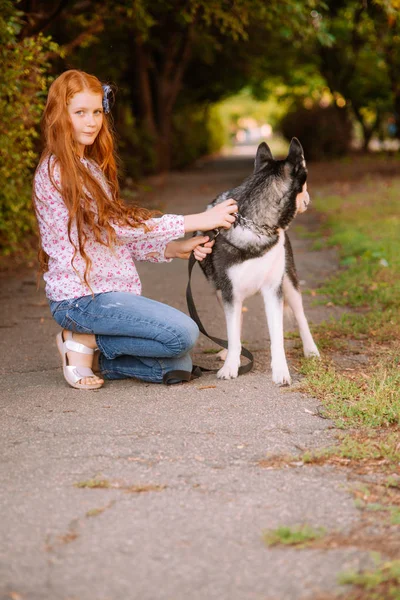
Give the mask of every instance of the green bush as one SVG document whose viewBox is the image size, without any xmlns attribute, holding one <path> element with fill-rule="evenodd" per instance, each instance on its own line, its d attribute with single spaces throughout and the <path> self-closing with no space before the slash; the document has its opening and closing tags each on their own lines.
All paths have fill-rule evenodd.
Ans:
<svg viewBox="0 0 400 600">
<path fill-rule="evenodd" d="M 290 111 L 282 120 L 280 126 L 282 133 L 287 140 L 291 140 L 292 137 L 296 137 L 300 140 L 304 150 L 306 160 L 318 160 L 324 158 L 339 157 L 345 155 L 349 150 L 352 134 L 352 126 L 345 109 L 342 109 L 332 105 L 325 108 L 318 106 L 308 109 L 302 106 L 298 106 Z"/>
<path fill-rule="evenodd" d="M 48 38 L 41 35 L 18 40 L 17 36 L 20 30 L 19 13 L 8 0 L 0 0 L 0 36 L 3 42 L 0 48 L 0 112 L 1 116 L 0 127 L 0 254 L 6 255 L 28 247 L 35 227 L 35 220 L 31 204 L 32 176 L 33 170 L 38 160 L 38 126 L 44 106 L 49 80 L 47 73 L 49 67 L 48 58 L 49 53 L 60 54 L 59 47 Z"/>
<path fill-rule="evenodd" d="M 190 106 L 181 109 L 174 114 L 173 121 L 172 150 L 171 152 L 173 168 L 182 168 L 190 164 L 199 157 L 215 152 L 221 148 L 225 140 L 225 136 L 223 126 L 217 112 L 199 107 Z"/>
</svg>

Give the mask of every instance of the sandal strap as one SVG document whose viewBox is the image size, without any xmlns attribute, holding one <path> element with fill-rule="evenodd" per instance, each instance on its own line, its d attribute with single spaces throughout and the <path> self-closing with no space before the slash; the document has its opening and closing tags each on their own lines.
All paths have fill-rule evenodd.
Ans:
<svg viewBox="0 0 400 600">
<path fill-rule="evenodd" d="M 70 379 L 75 383 L 79 382 L 82 379 L 86 377 L 93 377 L 95 376 L 91 368 L 87 367 L 79 366 L 67 366 L 63 367 L 68 371 Z"/>
<path fill-rule="evenodd" d="M 64 346 L 67 352 L 68 351 L 72 351 L 84 354 L 91 354 L 91 356 L 94 352 L 94 349 L 89 348 L 86 346 L 80 343 L 76 342 L 72 339 L 66 339 L 64 342 Z"/>
</svg>

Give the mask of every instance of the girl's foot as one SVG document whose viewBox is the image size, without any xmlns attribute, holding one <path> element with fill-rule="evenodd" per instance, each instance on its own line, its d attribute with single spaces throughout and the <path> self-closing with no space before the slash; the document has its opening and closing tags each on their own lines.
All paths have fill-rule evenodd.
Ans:
<svg viewBox="0 0 400 600">
<path fill-rule="evenodd" d="M 63 330 L 57 337 L 57 345 L 63 361 L 63 366 L 64 376 L 66 380 L 72 387 L 80 389 L 97 389 L 103 385 L 104 380 L 93 373 L 92 369 L 94 349 L 96 348 L 95 336 L 90 334 L 85 334 L 73 333 L 67 330 Z"/>
</svg>

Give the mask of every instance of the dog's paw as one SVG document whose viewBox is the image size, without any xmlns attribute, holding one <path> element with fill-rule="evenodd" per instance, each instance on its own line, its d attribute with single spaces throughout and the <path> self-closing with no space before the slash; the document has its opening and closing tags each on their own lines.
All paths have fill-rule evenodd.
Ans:
<svg viewBox="0 0 400 600">
<path fill-rule="evenodd" d="M 228 351 L 227 349 L 222 349 L 222 350 L 218 352 L 216 356 L 222 361 L 225 361 L 227 357 Z"/>
<path fill-rule="evenodd" d="M 272 373 L 272 379 L 275 384 L 282 386 L 287 386 L 291 385 L 291 379 L 289 371 L 287 365 L 282 367 L 277 368 L 273 368 Z"/>
<path fill-rule="evenodd" d="M 320 358 L 320 354 L 316 345 L 314 344 L 303 348 L 304 356 L 307 358 Z"/>
<path fill-rule="evenodd" d="M 222 379 L 228 379 L 237 378 L 238 374 L 239 364 L 236 362 L 233 363 L 225 362 L 224 366 L 217 372 L 217 378 Z"/>
</svg>

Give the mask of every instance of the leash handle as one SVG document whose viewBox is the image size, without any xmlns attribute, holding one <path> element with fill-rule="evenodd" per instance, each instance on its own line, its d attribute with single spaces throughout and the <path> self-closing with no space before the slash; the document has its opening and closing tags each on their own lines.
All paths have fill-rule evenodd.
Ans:
<svg viewBox="0 0 400 600">
<path fill-rule="evenodd" d="M 188 271 L 188 282 L 186 292 L 186 296 L 187 304 L 190 316 L 196 323 L 201 333 L 223 348 L 228 349 L 228 344 L 227 340 L 215 337 L 208 334 L 203 325 L 198 314 L 193 298 L 191 287 L 191 277 L 194 264 L 197 262 L 193 252 L 189 258 Z M 254 355 L 247 349 L 242 346 L 241 355 L 250 360 L 246 365 L 240 366 L 238 373 L 240 375 L 248 372 L 252 370 L 254 363 Z M 213 372 L 218 371 L 215 369 L 205 369 L 201 367 L 201 370 Z"/>
</svg>

